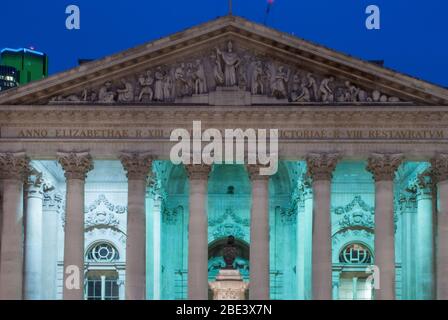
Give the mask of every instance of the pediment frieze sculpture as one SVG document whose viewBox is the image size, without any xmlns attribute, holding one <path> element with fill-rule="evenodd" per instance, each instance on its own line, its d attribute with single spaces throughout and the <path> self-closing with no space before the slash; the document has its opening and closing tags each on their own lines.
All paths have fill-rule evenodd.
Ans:
<svg viewBox="0 0 448 320">
<path fill-rule="evenodd" d="M 179 58 L 176 62 L 151 67 L 133 74 L 112 79 L 86 87 L 77 92 L 54 96 L 49 102 L 53 104 L 64 103 L 83 104 L 145 104 L 178 103 L 212 104 L 224 101 L 236 93 L 240 100 L 250 104 L 280 104 L 295 103 L 299 104 L 316 103 L 332 104 L 337 103 L 398 103 L 401 99 L 383 93 L 377 90 L 363 87 L 331 74 L 300 69 L 288 63 L 284 63 L 277 58 L 258 53 L 253 50 L 243 48 L 232 41 L 226 41 L 215 47 L 211 47 L 200 54 L 186 58 Z"/>
</svg>

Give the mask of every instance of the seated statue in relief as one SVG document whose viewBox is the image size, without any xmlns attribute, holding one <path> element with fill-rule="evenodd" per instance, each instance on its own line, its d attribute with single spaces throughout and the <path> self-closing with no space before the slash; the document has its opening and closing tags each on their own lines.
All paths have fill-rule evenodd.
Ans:
<svg viewBox="0 0 448 320">
<path fill-rule="evenodd" d="M 110 81 L 107 81 L 99 90 L 98 97 L 98 101 L 102 103 L 110 103 L 115 101 L 115 93 L 108 90 L 111 88 L 112 84 Z"/>
<path fill-rule="evenodd" d="M 124 86 L 124 88 L 122 89 L 117 89 L 118 97 L 118 101 L 121 102 L 132 102 L 134 99 L 134 86 L 129 82 L 124 79 L 122 79 L 121 82 Z"/>
</svg>

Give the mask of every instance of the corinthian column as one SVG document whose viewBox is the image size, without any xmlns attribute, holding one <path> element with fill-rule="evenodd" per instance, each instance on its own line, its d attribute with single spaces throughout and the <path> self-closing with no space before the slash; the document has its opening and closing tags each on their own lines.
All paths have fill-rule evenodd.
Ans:
<svg viewBox="0 0 448 320">
<path fill-rule="evenodd" d="M 66 184 L 66 202 L 65 225 L 64 248 L 64 272 L 63 295 L 63 300 L 84 300 L 84 206 L 85 179 L 88 172 L 93 169 L 93 162 L 91 156 L 86 152 L 77 153 L 73 152 L 69 153 L 64 153 L 60 152 L 58 155 L 58 160 L 65 172 Z"/>
<path fill-rule="evenodd" d="M 417 245 L 416 248 L 416 256 L 415 260 L 416 266 L 416 280 L 417 278 L 416 298 L 420 300 L 432 300 L 434 297 L 434 248 L 433 197 L 433 184 L 430 172 L 425 172 L 418 176 L 416 180 L 412 183 L 410 190 L 413 190 L 416 194 L 417 209 L 416 222 L 417 227 L 415 236 Z"/>
<path fill-rule="evenodd" d="M 439 203 L 437 214 L 437 252 L 436 256 L 437 294 L 437 299 L 442 300 L 448 300 L 448 222 L 448 154 L 440 154 L 431 160 L 432 169 L 434 174 L 435 181 L 437 184 Z"/>
<path fill-rule="evenodd" d="M 188 298 L 191 300 L 208 300 L 208 226 L 207 209 L 208 178 L 211 168 L 209 165 L 200 164 L 196 165 L 186 165 L 186 167 L 190 182 L 189 189 L 189 219 L 188 242 Z"/>
<path fill-rule="evenodd" d="M 313 200 L 313 215 L 314 219 L 312 237 L 312 296 L 314 300 L 332 300 L 332 269 L 331 222 L 330 212 L 331 190 L 331 184 L 332 174 L 341 155 L 335 153 L 322 153 L 320 154 L 310 154 L 306 157 L 308 173 L 312 178 Z"/>
<path fill-rule="evenodd" d="M 146 219 L 145 202 L 147 179 L 151 172 L 152 160 L 152 156 L 146 153 L 142 154 L 133 153 L 131 154 L 122 154 L 120 157 L 122 164 L 127 173 L 128 183 L 128 202 L 127 225 L 126 260 L 125 295 L 127 300 L 146 300 Z"/>
<path fill-rule="evenodd" d="M 269 262 L 270 258 L 269 241 L 269 175 L 260 175 L 259 172 L 261 167 L 257 165 L 247 165 L 247 169 L 252 183 L 252 198 L 250 222 L 250 269 L 249 298 L 252 300 L 268 300 L 270 297 L 270 266 Z"/>
<path fill-rule="evenodd" d="M 29 160 L 24 153 L 0 153 L 0 178 L 2 183 L 3 195 L 3 201 L 2 212 L 3 216 L 1 238 L 0 263 L 0 299 L 10 299 L 15 300 L 22 299 L 23 267 L 23 182 L 28 171 Z"/>
<path fill-rule="evenodd" d="M 396 170 L 403 160 L 402 154 L 373 154 L 368 160 L 367 170 L 372 173 L 375 183 L 375 263 L 380 273 L 380 287 L 376 292 L 375 298 L 378 300 L 391 300 L 395 299 L 395 238 L 393 182 Z"/>
<path fill-rule="evenodd" d="M 25 239 L 25 278 L 24 293 L 25 299 L 34 300 L 42 299 L 42 275 L 42 269 L 43 229 L 43 183 L 42 174 L 33 170 L 28 178 L 26 194 L 26 226 L 25 230 L 26 234 Z"/>
</svg>

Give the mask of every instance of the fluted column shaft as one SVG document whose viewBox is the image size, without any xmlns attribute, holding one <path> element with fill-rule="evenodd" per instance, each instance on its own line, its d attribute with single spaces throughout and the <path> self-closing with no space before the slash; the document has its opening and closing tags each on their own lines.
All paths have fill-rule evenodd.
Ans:
<svg viewBox="0 0 448 320">
<path fill-rule="evenodd" d="M 28 179 L 26 195 L 26 217 L 25 240 L 25 273 L 24 298 L 26 299 L 33 300 L 42 299 L 43 285 L 43 266 L 42 262 L 43 236 L 43 181 L 40 173 L 33 172 Z"/>
<path fill-rule="evenodd" d="M 308 174 L 312 177 L 313 200 L 313 216 L 312 247 L 312 296 L 314 300 L 332 300 L 332 265 L 331 222 L 330 210 L 331 192 L 331 184 L 332 174 L 340 157 L 335 153 L 322 153 L 320 154 L 311 154 L 307 156 L 307 160 Z"/>
<path fill-rule="evenodd" d="M 260 167 L 255 165 L 249 165 L 247 166 L 252 185 L 252 200 L 250 222 L 250 269 L 249 298 L 252 300 L 268 300 L 270 297 L 270 266 L 269 261 L 270 257 L 269 242 L 269 176 L 259 174 Z"/>
<path fill-rule="evenodd" d="M 120 158 L 124 168 L 126 170 L 128 179 L 128 202 L 127 225 L 126 258 L 126 269 L 125 292 L 126 300 L 146 300 L 146 216 L 145 203 L 147 180 L 151 172 L 152 158 L 149 154 L 122 154 Z"/>
<path fill-rule="evenodd" d="M 66 202 L 64 244 L 64 269 L 63 300 L 84 300 L 84 217 L 85 179 L 88 172 L 93 169 L 93 162 L 91 156 L 86 152 L 75 153 L 75 152 L 66 153 L 60 152 L 58 155 L 58 160 L 64 170 L 66 179 Z"/>
<path fill-rule="evenodd" d="M 208 300 L 208 225 L 207 204 L 208 182 L 208 177 L 211 167 L 207 165 L 201 165 L 187 165 L 186 167 L 190 182 L 189 189 L 189 218 L 188 241 L 188 299 L 193 300 Z"/>
<path fill-rule="evenodd" d="M 439 203 L 437 214 L 437 226 L 436 233 L 437 231 L 436 244 L 436 281 L 437 285 L 436 294 L 438 300 L 448 300 L 448 219 L 448 154 L 440 154 L 431 160 L 432 169 L 434 174 L 435 181 L 437 184 Z"/>
<path fill-rule="evenodd" d="M 22 299 L 23 271 L 23 181 L 28 172 L 29 159 L 22 153 L 2 153 L 0 156 L 0 178 L 2 183 L 3 197 L 2 211 L 3 217 L 1 235 L 0 266 L 0 299 L 8 299 L 17 300 Z"/>
<path fill-rule="evenodd" d="M 375 182 L 375 264 L 378 268 L 380 273 L 380 288 L 376 291 L 375 298 L 378 300 L 395 300 L 395 235 L 394 212 L 394 204 L 393 181 L 397 169 L 403 159 L 402 154 L 373 154 L 368 160 L 367 170 L 372 172 Z"/>
</svg>

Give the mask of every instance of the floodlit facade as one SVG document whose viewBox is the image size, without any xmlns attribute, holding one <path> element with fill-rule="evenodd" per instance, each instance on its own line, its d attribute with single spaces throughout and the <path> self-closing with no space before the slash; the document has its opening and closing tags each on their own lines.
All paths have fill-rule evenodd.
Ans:
<svg viewBox="0 0 448 320">
<path fill-rule="evenodd" d="M 209 285 L 225 265 L 222 251 L 228 236 L 234 236 L 238 254 L 234 266 L 249 285 L 248 299 L 448 299 L 448 278 L 442 275 L 448 270 L 448 90 L 331 50 L 234 16 L 226 16 L 178 33 L 0 94 L 0 170 L 1 188 L 0 299 L 209 299 Z M 193 121 L 201 121 L 202 129 L 278 129 L 278 169 L 274 175 L 259 175 L 260 164 L 173 164 L 169 154 L 177 141 L 169 141 L 174 128 L 192 129 Z"/>
</svg>

